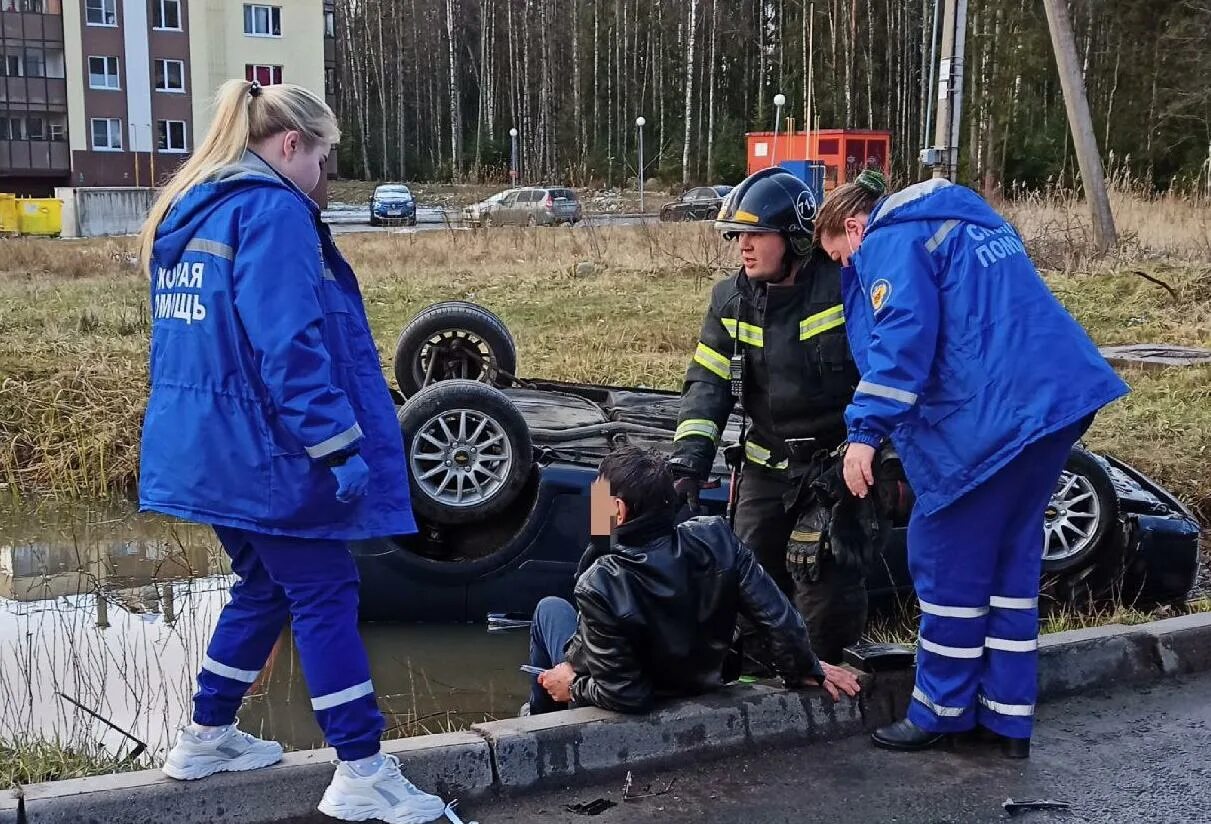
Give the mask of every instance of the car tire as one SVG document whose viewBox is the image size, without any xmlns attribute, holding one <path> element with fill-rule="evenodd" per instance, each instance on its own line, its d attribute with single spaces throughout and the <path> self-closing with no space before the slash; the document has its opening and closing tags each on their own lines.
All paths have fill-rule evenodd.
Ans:
<svg viewBox="0 0 1211 824">
<path fill-rule="evenodd" d="M 403 329 L 397 341 L 393 366 L 398 387 L 405 398 L 414 395 L 430 383 L 458 378 L 466 378 L 486 384 L 499 385 L 506 381 L 501 372 L 511 375 L 516 372 L 516 345 L 506 325 L 493 313 L 478 305 L 464 301 L 447 301 L 431 305 L 416 315 Z M 436 357 L 443 359 L 430 370 L 430 363 Z"/>
<path fill-rule="evenodd" d="M 534 215 L 532 213 L 528 218 L 527 222 L 527 226 L 532 228 L 537 226 L 537 221 Z"/>
<path fill-rule="evenodd" d="M 1043 571 L 1048 574 L 1076 571 L 1097 563 L 1101 558 L 1109 533 L 1119 516 L 1118 498 L 1108 470 L 1094 455 L 1076 445 L 1071 451 L 1045 515 L 1045 541 Z"/>
<path fill-rule="evenodd" d="M 373 216 L 370 218 L 369 225 L 372 227 L 377 227 L 381 226 L 381 222 Z"/>
<path fill-rule="evenodd" d="M 481 521 L 498 514 L 512 504 L 529 479 L 533 464 L 533 449 L 528 427 L 519 410 L 499 389 L 471 380 L 451 380 L 428 386 L 409 399 L 397 414 L 404 438 L 414 512 L 423 519 L 440 524 L 462 524 Z"/>
</svg>

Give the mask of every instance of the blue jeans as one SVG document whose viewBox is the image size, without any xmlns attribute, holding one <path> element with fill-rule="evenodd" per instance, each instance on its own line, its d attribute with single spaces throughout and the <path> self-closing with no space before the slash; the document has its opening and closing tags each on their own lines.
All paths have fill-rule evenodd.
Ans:
<svg viewBox="0 0 1211 824">
<path fill-rule="evenodd" d="M 576 609 L 566 600 L 555 597 L 545 597 L 536 608 L 531 626 L 529 663 L 533 666 L 549 669 L 564 661 L 564 649 L 576 630 L 578 618 Z M 531 716 L 569 708 L 567 704 L 555 701 L 537 681 L 537 676 L 530 676 L 534 679 L 529 703 Z"/>
<path fill-rule="evenodd" d="M 222 611 L 197 678 L 193 720 L 198 724 L 216 726 L 232 724 L 245 693 L 258 676 L 289 617 L 318 724 L 340 759 L 348 761 L 367 757 L 379 752 L 379 740 L 385 726 L 372 686 L 367 654 L 358 631 L 358 573 L 353 557 L 344 542 L 267 535 L 224 527 L 214 527 L 240 581 L 232 587 L 230 601 Z"/>
</svg>

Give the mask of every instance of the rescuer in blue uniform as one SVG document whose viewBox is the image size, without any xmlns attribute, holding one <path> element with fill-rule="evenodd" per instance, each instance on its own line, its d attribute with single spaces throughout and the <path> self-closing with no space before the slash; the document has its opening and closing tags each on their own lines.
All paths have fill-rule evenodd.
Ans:
<svg viewBox="0 0 1211 824">
<path fill-rule="evenodd" d="M 395 758 L 379 752 L 383 724 L 357 625 L 358 575 L 347 541 L 414 531 L 402 438 L 354 275 L 306 193 L 315 188 L 339 131 L 334 115 L 321 99 L 303 87 L 231 81 L 221 87 L 210 132 L 160 195 L 141 236 L 141 259 L 151 279 L 150 395 L 142 425 L 140 507 L 213 526 L 238 576 L 201 664 L 192 722 L 182 730 L 162 769 L 168 776 L 184 780 L 268 766 L 281 758 L 281 746 L 237 730 L 236 713 L 246 691 L 255 681 L 289 617 L 318 722 L 340 762 L 318 808 L 335 819 L 420 822 L 441 817 L 445 804 L 404 779 Z"/>
<path fill-rule="evenodd" d="M 1040 278 L 1015 230 L 974 192 L 944 180 L 930 180 L 886 197 L 882 175 L 869 171 L 830 194 L 816 220 L 817 237 L 830 256 L 842 264 L 845 315 L 850 342 L 862 379 L 846 412 L 845 482 L 856 496 L 868 494 L 876 448 L 891 439 L 917 498 L 908 529 L 909 566 L 922 611 L 915 686 L 907 718 L 874 732 L 874 743 L 888 749 L 919 750 L 935 744 L 946 734 L 982 728 L 1000 736 L 1007 756 L 1028 757 L 1037 687 L 1038 601 L 1045 510 L 1070 451 L 1100 409 L 1129 390 Z"/>
</svg>

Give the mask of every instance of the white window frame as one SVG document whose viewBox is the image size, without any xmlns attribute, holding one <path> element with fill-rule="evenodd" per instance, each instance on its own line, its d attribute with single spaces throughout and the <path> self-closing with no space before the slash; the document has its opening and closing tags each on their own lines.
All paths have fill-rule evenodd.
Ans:
<svg viewBox="0 0 1211 824">
<path fill-rule="evenodd" d="M 188 132 L 186 120 L 158 120 L 157 125 L 157 152 L 163 154 L 188 154 Z M 180 128 L 181 145 L 177 147 L 172 146 L 172 128 L 174 124 L 179 124 Z M 159 148 L 160 127 L 164 129 L 166 148 Z"/>
<path fill-rule="evenodd" d="M 177 14 L 177 27 L 157 26 L 153 26 L 153 30 L 160 31 L 183 31 L 183 11 L 181 5 L 181 0 L 152 0 L 153 6 L 159 9 L 161 22 L 166 18 L 165 10 L 170 5 L 175 6 Z M 153 24 L 155 19 L 154 7 L 153 12 L 152 18 Z"/>
<path fill-rule="evenodd" d="M 64 142 L 66 139 L 66 125 L 62 123 L 55 123 L 53 122 L 48 124 L 48 129 L 47 134 L 49 142 Z"/>
<path fill-rule="evenodd" d="M 6 51 L 0 55 L 0 59 L 4 64 L 3 69 L 0 73 L 0 77 L 25 77 L 24 64 L 24 53 L 15 51 Z"/>
<path fill-rule="evenodd" d="M 168 64 L 173 63 L 178 64 L 180 68 L 179 73 L 181 84 L 179 88 L 175 88 L 168 86 L 161 86 L 157 85 L 154 87 L 156 91 L 164 93 L 177 94 L 186 94 L 185 67 L 185 63 L 183 60 L 168 58 L 157 58 L 155 61 L 156 67 L 153 68 L 153 81 L 155 77 L 155 72 L 157 66 L 163 65 L 163 70 L 162 74 L 166 85 L 169 79 Z"/>
<path fill-rule="evenodd" d="M 121 70 L 120 59 L 115 56 L 89 55 L 88 62 L 89 88 L 93 90 L 114 91 L 121 91 Z M 105 61 L 103 72 L 93 72 L 93 60 Z M 94 85 L 93 80 L 94 75 L 104 76 L 107 85 Z M 114 85 L 108 85 L 108 81 L 112 78 Z M 112 60 L 113 73 L 110 72 L 111 62 Z"/>
<path fill-rule="evenodd" d="M 332 39 L 336 37 L 335 27 L 335 10 L 327 10 L 324 12 L 325 18 L 325 38 Z"/>
<path fill-rule="evenodd" d="M 263 38 L 281 38 L 282 24 L 281 26 L 282 7 L 265 4 L 249 4 L 245 3 L 242 8 L 244 19 L 243 23 L 245 36 Z M 264 32 L 256 31 L 256 18 L 258 10 L 266 10 L 267 16 L 268 30 Z M 278 34 L 273 33 L 275 16 L 276 14 Z M 251 11 L 251 18 L 248 16 Z M 251 31 L 249 26 L 251 21 Z"/>
<path fill-rule="evenodd" d="M 86 0 L 85 5 L 85 21 L 87 26 L 116 28 L 118 26 L 117 7 L 117 0 Z M 93 22 L 90 17 L 94 5 L 99 5 L 103 22 L 97 22 Z M 104 22 L 107 17 L 113 22 Z"/>
<path fill-rule="evenodd" d="M 89 139 L 93 151 L 104 152 L 119 152 L 124 151 L 123 130 L 123 123 L 121 118 L 90 118 Z M 97 146 L 95 125 L 99 123 L 106 123 L 108 127 L 107 132 L 107 146 Z M 116 132 L 118 143 L 117 147 L 112 145 L 112 139 L 115 135 L 114 124 L 117 124 Z"/>
<path fill-rule="evenodd" d="M 270 76 L 270 85 L 280 84 L 283 82 L 284 70 L 284 66 L 277 64 L 246 64 L 246 76 L 249 66 L 252 70 L 253 80 L 257 79 L 258 69 L 268 69 Z M 273 78 L 276 73 L 276 79 Z"/>
</svg>

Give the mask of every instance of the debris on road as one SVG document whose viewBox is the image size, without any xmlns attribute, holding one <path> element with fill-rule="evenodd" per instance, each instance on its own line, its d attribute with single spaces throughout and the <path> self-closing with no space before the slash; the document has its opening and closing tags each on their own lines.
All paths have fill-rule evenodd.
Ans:
<svg viewBox="0 0 1211 824">
<path fill-rule="evenodd" d="M 1015 801 L 1009 797 L 1003 804 L 1005 810 L 1011 816 L 1015 815 L 1021 812 L 1047 810 L 1062 810 L 1066 811 L 1070 809 L 1070 804 L 1061 801 L 1047 800 Z"/>
<path fill-rule="evenodd" d="M 455 808 L 458 803 L 458 799 L 453 799 L 447 806 L 444 811 L 443 814 L 451 824 L 464 824 L 455 811 Z M 465 822 L 465 824 L 480 824 L 476 821 Z"/>
<path fill-rule="evenodd" d="M 622 794 L 623 801 L 631 801 L 665 795 L 669 793 L 676 782 L 676 777 L 668 782 L 663 790 L 653 791 L 650 784 L 644 787 L 642 793 L 632 794 L 631 791 L 633 780 L 632 771 L 627 771 Z"/>
<path fill-rule="evenodd" d="M 565 805 L 564 809 L 574 814 L 593 816 L 599 815 L 606 810 L 616 806 L 616 803 L 603 798 L 599 798 L 589 802 L 581 804 Z"/>
</svg>

